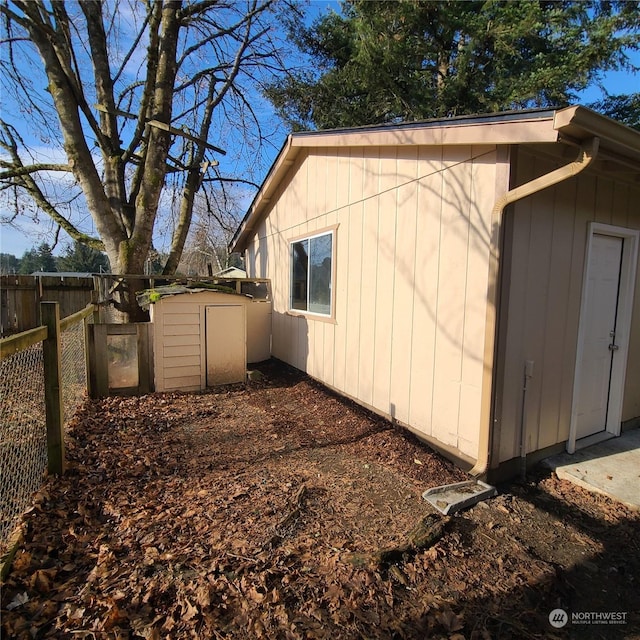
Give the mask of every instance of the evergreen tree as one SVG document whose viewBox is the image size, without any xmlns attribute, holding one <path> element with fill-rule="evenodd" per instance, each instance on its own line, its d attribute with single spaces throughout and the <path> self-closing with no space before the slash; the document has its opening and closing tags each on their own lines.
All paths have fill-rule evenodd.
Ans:
<svg viewBox="0 0 640 640">
<path fill-rule="evenodd" d="M 0 253 L 0 275 L 6 275 L 18 273 L 20 269 L 20 259 L 15 256 L 16 255 L 5 253 Z"/>
<path fill-rule="evenodd" d="M 39 266 L 39 271 L 46 272 L 57 272 L 56 261 L 53 255 L 51 247 L 47 243 L 43 243 L 38 247 L 37 251 Z"/>
<path fill-rule="evenodd" d="M 532 107 L 565 106 L 575 101 L 578 92 L 599 82 L 606 71 L 621 69 L 636 71 L 627 55 L 640 47 L 640 2 L 577 1 L 549 2 L 540 0 L 432 1 L 411 0 L 371 2 L 364 0 L 350 0 L 343 5 L 343 14 L 330 13 L 319 18 L 309 29 L 296 24 L 293 36 L 301 50 L 311 58 L 312 65 L 274 83 L 266 94 L 293 129 L 330 128 L 491 112 Z M 638 93 L 601 106 L 624 106 L 627 121 L 632 123 L 638 112 Z"/>
<path fill-rule="evenodd" d="M 37 248 L 33 247 L 24 253 L 21 259 L 19 272 L 22 274 L 29 274 L 37 272 L 57 272 L 56 261 L 52 253 L 51 247 L 46 243 L 42 243 Z"/>
<path fill-rule="evenodd" d="M 32 247 L 24 253 L 20 261 L 20 266 L 19 273 L 28 275 L 38 270 L 37 265 L 37 253 L 36 249 Z"/>
<path fill-rule="evenodd" d="M 67 246 L 64 253 L 57 261 L 58 267 L 60 271 L 98 273 L 110 271 L 108 258 L 105 254 L 92 248 L 78 242 L 76 242 L 72 245 Z"/>
</svg>

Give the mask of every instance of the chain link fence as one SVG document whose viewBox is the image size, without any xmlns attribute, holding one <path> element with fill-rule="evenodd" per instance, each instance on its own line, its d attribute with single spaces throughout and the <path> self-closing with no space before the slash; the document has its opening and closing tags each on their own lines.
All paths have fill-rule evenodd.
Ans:
<svg viewBox="0 0 640 640">
<path fill-rule="evenodd" d="M 48 463 L 47 420 L 45 405 L 45 374 L 43 350 L 43 343 L 40 341 L 0 360 L 0 558 L 8 551 L 12 536 L 24 512 L 31 506 L 33 495 L 41 486 Z M 85 328 L 83 318 L 69 320 L 73 324 L 67 324 L 60 334 L 60 351 L 59 356 L 61 377 L 60 382 L 65 429 L 86 397 L 87 384 Z"/>
<path fill-rule="evenodd" d="M 84 323 L 80 321 L 67 328 L 61 332 L 61 377 L 64 424 L 66 428 L 73 417 L 77 407 L 83 402 L 86 396 L 87 382 Z"/>
<path fill-rule="evenodd" d="M 31 503 L 32 495 L 41 485 L 44 471 L 47 467 L 47 448 L 44 382 L 43 351 L 41 342 L 0 361 L 0 557 L 6 552 L 9 539 L 21 516 Z"/>
</svg>

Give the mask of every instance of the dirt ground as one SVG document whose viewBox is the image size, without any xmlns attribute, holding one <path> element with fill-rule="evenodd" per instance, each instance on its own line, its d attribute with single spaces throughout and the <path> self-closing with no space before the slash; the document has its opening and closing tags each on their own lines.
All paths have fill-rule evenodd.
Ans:
<svg viewBox="0 0 640 640">
<path fill-rule="evenodd" d="M 261 367 L 262 380 L 196 394 L 164 394 L 86 402 L 71 426 L 67 448 L 69 471 L 62 479 L 49 477 L 24 521 L 24 543 L 2 588 L 2 630 L 5 638 L 119 638 L 338 639 L 640 638 L 640 513 L 539 471 L 523 482 L 500 488 L 500 495 L 445 520 L 420 496 L 426 488 L 466 479 L 462 472 L 401 429 L 336 396 L 298 372 L 272 361 Z M 444 534 L 435 544 L 420 549 L 407 543 L 410 531 L 427 516 L 444 524 Z M 623 624 L 581 624 L 577 619 L 556 630 L 549 622 L 549 613 L 559 607 L 585 621 L 592 613 L 614 613 Z"/>
</svg>

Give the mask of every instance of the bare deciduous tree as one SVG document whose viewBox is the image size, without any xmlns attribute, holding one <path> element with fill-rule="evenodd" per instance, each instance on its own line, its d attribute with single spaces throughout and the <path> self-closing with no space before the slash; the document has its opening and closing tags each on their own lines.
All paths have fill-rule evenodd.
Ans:
<svg viewBox="0 0 640 640">
<path fill-rule="evenodd" d="M 4 28 L 3 85 L 21 112 L 3 115 L 0 125 L 0 186 L 12 193 L 16 207 L 25 195 L 73 239 L 106 252 L 115 273 L 142 273 L 162 210 L 174 204 L 172 225 L 170 247 L 163 273 L 175 273 L 191 224 L 196 193 L 224 179 L 215 167 L 230 139 L 242 140 L 242 149 L 254 155 L 264 136 L 254 102 L 258 89 L 270 74 L 283 68 L 274 28 L 280 11 L 296 9 L 272 0 L 94 0 L 0 0 Z M 95 238 L 79 225 L 46 186 L 47 177 L 70 174 L 66 180 L 80 193 L 97 233 Z M 29 130 L 52 147 L 62 142 L 61 162 L 43 162 L 22 128 L 16 125 L 17 117 L 28 122 Z M 46 91 L 36 85 L 40 77 L 47 84 Z"/>
<path fill-rule="evenodd" d="M 181 273 L 188 275 L 208 275 L 209 268 L 215 272 L 242 262 L 238 255 L 229 255 L 227 249 L 240 220 L 246 204 L 248 193 L 241 185 L 234 184 L 227 188 L 220 188 L 203 191 L 195 200 L 193 214 L 193 221 L 190 234 L 184 249 L 179 269 Z"/>
</svg>

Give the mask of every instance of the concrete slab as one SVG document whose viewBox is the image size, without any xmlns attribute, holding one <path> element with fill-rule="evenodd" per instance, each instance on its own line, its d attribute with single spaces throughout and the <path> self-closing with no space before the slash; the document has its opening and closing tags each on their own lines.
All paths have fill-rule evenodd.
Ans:
<svg viewBox="0 0 640 640">
<path fill-rule="evenodd" d="M 568 480 L 589 490 L 604 494 L 637 509 L 640 509 L 640 429 L 634 429 L 619 436 L 577 451 L 573 454 L 563 454 L 546 459 L 543 463 L 555 471 L 559 478 Z"/>
</svg>

